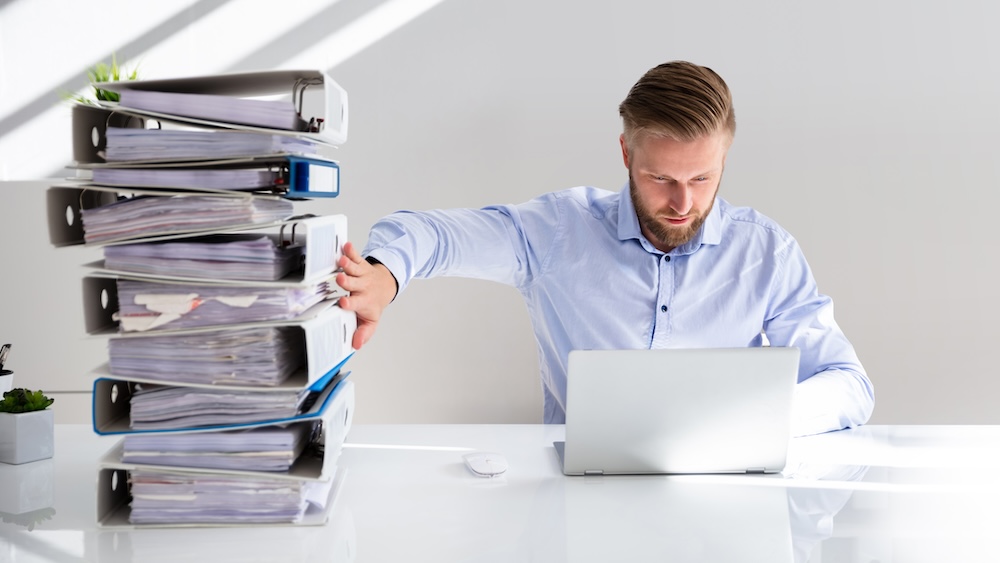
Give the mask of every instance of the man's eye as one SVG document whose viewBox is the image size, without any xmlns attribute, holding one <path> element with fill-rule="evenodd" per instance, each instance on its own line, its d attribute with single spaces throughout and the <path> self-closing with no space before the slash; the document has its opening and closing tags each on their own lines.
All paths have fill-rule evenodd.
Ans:
<svg viewBox="0 0 1000 563">
<path fill-rule="evenodd" d="M 703 182 L 708 180 L 708 177 L 702 176 L 703 177 L 699 177 L 695 178 L 695 181 L 699 182 Z"/>
</svg>

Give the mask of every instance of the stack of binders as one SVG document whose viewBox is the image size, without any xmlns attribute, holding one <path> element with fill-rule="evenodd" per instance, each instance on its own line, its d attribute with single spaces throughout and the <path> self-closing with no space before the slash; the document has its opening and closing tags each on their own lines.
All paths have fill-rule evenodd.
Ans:
<svg viewBox="0 0 1000 563">
<path fill-rule="evenodd" d="M 295 215 L 294 201 L 339 195 L 339 163 L 319 154 L 347 140 L 347 93 L 321 71 L 276 71 L 102 84 L 101 88 L 121 92 L 121 102 L 101 108 L 108 115 L 126 116 L 126 127 L 74 123 L 74 147 L 91 138 L 95 150 L 84 154 L 74 149 L 78 178 L 48 189 L 50 240 L 56 246 L 84 244 L 103 248 L 104 256 L 83 279 L 86 332 L 108 339 L 109 361 L 94 370 L 93 423 L 96 433 L 123 436 L 100 461 L 97 522 L 106 527 L 319 524 L 326 523 L 344 476 L 335 463 L 352 421 L 355 389 L 343 367 L 351 355 L 356 316 L 336 306 L 344 292 L 335 282 L 336 264 L 348 233 L 346 216 Z"/>
</svg>

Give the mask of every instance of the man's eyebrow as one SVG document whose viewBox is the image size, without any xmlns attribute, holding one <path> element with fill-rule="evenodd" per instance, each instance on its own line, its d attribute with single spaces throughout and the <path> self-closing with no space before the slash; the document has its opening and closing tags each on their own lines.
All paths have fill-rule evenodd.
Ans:
<svg viewBox="0 0 1000 563">
<path fill-rule="evenodd" d="M 671 179 L 675 179 L 672 175 L 658 172 L 654 170 L 650 169 L 640 169 L 640 172 L 651 175 L 664 178 Z M 707 171 L 702 172 L 694 174 L 692 177 L 695 178 L 703 176 L 709 176 L 719 172 L 720 168 L 714 168 Z"/>
</svg>

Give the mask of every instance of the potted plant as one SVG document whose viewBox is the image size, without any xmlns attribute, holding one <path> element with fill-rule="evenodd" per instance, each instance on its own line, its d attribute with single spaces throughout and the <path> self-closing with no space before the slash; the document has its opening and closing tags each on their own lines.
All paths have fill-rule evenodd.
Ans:
<svg viewBox="0 0 1000 563">
<path fill-rule="evenodd" d="M 143 119 L 118 112 L 103 106 L 101 102 L 119 102 L 119 93 L 99 88 L 97 84 L 116 81 L 138 79 L 138 69 L 134 68 L 130 73 L 118 65 L 116 56 L 112 55 L 111 64 L 101 62 L 88 69 L 87 73 L 92 91 L 92 97 L 75 94 L 67 96 L 74 104 L 72 112 L 73 157 L 79 163 L 104 162 L 103 152 L 106 147 L 106 131 L 108 127 L 125 127 L 142 128 L 146 126 Z"/>
<path fill-rule="evenodd" d="M 55 401 L 39 391 L 32 391 L 22 388 L 16 388 L 4 393 L 0 406 L 0 462 L 11 464 L 20 464 L 52 457 L 54 450 L 54 429 L 53 412 L 47 408 Z"/>
</svg>

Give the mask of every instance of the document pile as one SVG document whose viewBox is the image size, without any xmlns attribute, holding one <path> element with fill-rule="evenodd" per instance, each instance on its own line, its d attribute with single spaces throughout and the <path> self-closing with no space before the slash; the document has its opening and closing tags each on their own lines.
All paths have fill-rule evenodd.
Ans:
<svg viewBox="0 0 1000 563">
<path fill-rule="evenodd" d="M 299 317 L 311 308 L 333 295 L 338 295 L 335 283 L 328 277 L 307 285 L 280 287 L 187 283 L 162 283 L 124 279 L 117 280 L 119 307 L 118 318 L 120 330 L 124 332 L 160 329 L 182 329 L 263 321 L 287 320 Z"/>
<path fill-rule="evenodd" d="M 272 472 L 286 472 L 290 470 L 294 462 L 313 441 L 312 432 L 316 426 L 307 422 L 290 424 L 284 427 L 268 427 L 237 431 L 196 434 L 168 434 L 158 433 L 125 435 L 123 442 L 122 462 L 129 463 L 165 466 Z"/>
<path fill-rule="evenodd" d="M 109 128 L 107 134 L 107 152 L 105 157 L 108 162 L 213 159 L 231 158 L 252 155 L 292 154 L 305 155 L 317 153 L 315 141 L 294 138 L 283 135 L 239 131 L 195 130 L 180 129 L 175 130 L 117 128 Z"/>
<path fill-rule="evenodd" d="M 294 131 L 308 131 L 309 123 L 300 116 L 293 102 L 287 99 L 272 100 L 235 98 L 231 96 L 127 89 L 121 93 L 120 104 L 125 107 L 148 112 L 253 126 Z"/>
<path fill-rule="evenodd" d="M 291 418 L 298 414 L 301 406 L 309 395 L 308 389 L 264 393 L 253 390 L 229 389 L 205 389 L 193 387 L 154 385 L 140 383 L 135 385 L 131 400 L 131 427 L 135 430 L 171 430 L 211 426 L 245 424 L 269 420 Z"/>
<path fill-rule="evenodd" d="M 123 199 L 109 205 L 80 211 L 86 243 L 103 243 L 162 235 L 195 232 L 270 224 L 289 218 L 294 214 L 293 204 L 289 200 L 267 197 L 232 197 L 177 195 L 149 195 L 140 197 Z"/>
<path fill-rule="evenodd" d="M 150 243 L 113 245 L 104 248 L 105 267 L 111 270 L 120 270 L 160 276 L 200 277 L 258 281 L 273 281 L 278 280 L 298 269 L 304 260 L 304 247 L 300 244 L 284 245 L 264 234 L 230 234 L 187 238 L 174 242 L 170 241 Z"/>
<path fill-rule="evenodd" d="M 132 471 L 129 478 L 132 495 L 132 508 L 131 521 L 135 524 L 171 524 L 177 522 L 193 522 L 222 524 L 243 523 L 259 524 L 297 522 L 303 519 L 311 501 L 323 506 L 333 483 L 270 479 L 263 477 L 239 477 L 177 472 L 170 473 L 138 469 Z"/>
<path fill-rule="evenodd" d="M 145 381 L 163 381 L 204 385 L 226 385 L 236 383 L 250 387 L 279 385 L 304 366 L 306 361 L 305 335 L 299 328 L 286 327 L 257 327 L 189 333 L 154 335 L 141 338 L 113 338 L 109 340 L 109 363 L 111 374 L 122 379 Z"/>
<path fill-rule="evenodd" d="M 313 155 L 320 145 L 334 145 L 346 139 L 346 93 L 320 71 L 277 71 L 155 81 L 133 81 L 101 85 L 122 93 L 121 104 L 107 107 L 107 112 L 161 121 L 161 129 L 103 127 L 104 151 L 77 157 L 78 168 L 91 173 L 74 184 L 55 186 L 49 192 L 50 236 L 54 245 L 102 245 L 105 256 L 84 279 L 85 320 L 89 334 L 108 338 L 108 362 L 94 370 L 93 421 L 97 433 L 124 436 L 100 462 L 98 509 L 101 526 L 163 526 L 277 524 L 321 524 L 326 521 L 344 475 L 335 464 L 353 416 L 354 387 L 343 368 L 353 353 L 351 342 L 357 323 L 355 314 L 337 307 L 337 299 L 346 294 L 334 281 L 347 230 L 346 216 L 294 216 L 294 200 L 339 195 L 339 164 Z M 269 95 L 277 88 L 287 90 L 288 100 L 312 100 L 314 113 L 301 102 L 243 99 L 232 92 L 246 90 L 248 96 Z M 90 137 L 91 129 L 74 125 L 74 135 Z M 79 225 L 62 219 L 79 215 Z"/>
<path fill-rule="evenodd" d="M 281 174 L 279 170 L 263 166 L 255 168 L 180 168 L 176 167 L 144 168 L 96 168 L 92 170 L 92 179 L 95 184 L 110 186 L 159 187 L 166 188 L 174 186 L 182 186 L 194 189 L 209 190 L 261 190 L 270 189 L 281 181 Z"/>
</svg>

